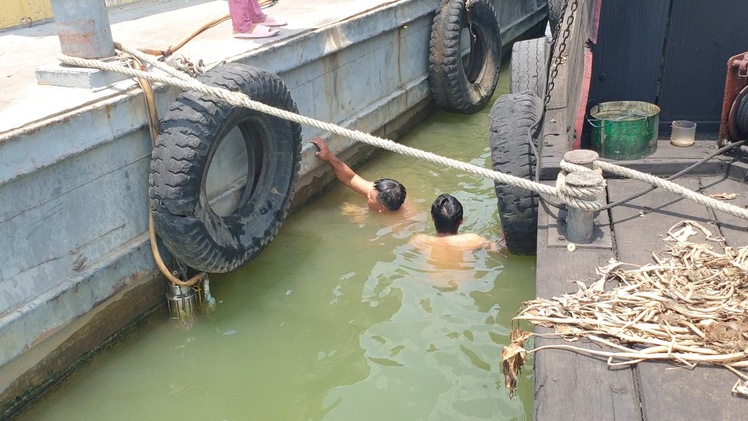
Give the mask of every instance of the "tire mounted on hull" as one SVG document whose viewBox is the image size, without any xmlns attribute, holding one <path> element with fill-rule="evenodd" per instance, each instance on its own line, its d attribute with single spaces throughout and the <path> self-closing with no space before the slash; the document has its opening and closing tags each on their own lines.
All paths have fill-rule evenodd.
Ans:
<svg viewBox="0 0 748 421">
<path fill-rule="evenodd" d="M 443 0 L 436 12 L 432 26 L 430 44 L 429 69 L 428 73 L 430 89 L 436 103 L 445 111 L 466 114 L 472 114 L 484 108 L 493 95 L 498 80 L 501 62 L 501 42 L 499 25 L 493 5 L 487 0 Z M 463 57 L 463 49 L 468 47 L 460 44 L 464 29 L 469 41 L 469 53 Z"/>
<path fill-rule="evenodd" d="M 524 92 L 502 95 L 493 105 L 490 114 L 490 140 L 492 164 L 493 170 L 530 180 L 534 180 L 536 168 L 536 159 L 533 149 L 533 129 L 541 117 L 542 107 L 542 100 L 529 90 Z M 532 255 L 536 253 L 537 233 L 538 196 L 534 192 L 518 187 L 496 182 L 495 187 L 498 200 L 498 211 L 507 248 L 511 253 L 521 255 Z"/>
<path fill-rule="evenodd" d="M 179 95 L 162 121 L 160 135 L 153 150 L 149 182 L 150 203 L 156 230 L 171 253 L 191 267 L 204 272 L 227 272 L 242 266 L 258 256 L 276 235 L 287 214 L 298 176 L 301 147 L 301 128 L 298 124 L 243 107 L 234 107 L 226 102 L 204 94 L 188 91 Z M 247 172 L 236 208 L 230 215 L 220 216 L 210 208 L 206 191 L 206 182 L 210 164 L 221 142 L 235 127 L 240 132 L 247 154 Z M 278 76 L 256 67 L 231 63 L 216 68 L 198 77 L 206 84 L 244 93 L 256 101 L 296 113 L 297 108 L 289 90 Z"/>
<path fill-rule="evenodd" d="M 549 45 L 546 37 L 537 38 L 515 42 L 512 47 L 512 51 L 510 69 L 510 93 L 517 93 L 528 90 L 532 91 L 540 98 L 545 98 L 547 81 L 547 75 L 549 59 Z"/>
<path fill-rule="evenodd" d="M 548 18 L 551 31 L 555 31 L 564 12 L 565 0 L 548 0 Z M 554 32 L 553 36 L 558 36 Z"/>
</svg>

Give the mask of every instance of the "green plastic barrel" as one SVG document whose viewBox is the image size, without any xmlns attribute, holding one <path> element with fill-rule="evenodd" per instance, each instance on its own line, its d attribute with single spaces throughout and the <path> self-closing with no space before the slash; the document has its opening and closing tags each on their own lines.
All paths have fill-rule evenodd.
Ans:
<svg viewBox="0 0 748 421">
<path fill-rule="evenodd" d="M 657 145 L 660 107 L 650 103 L 634 101 L 615 101 L 601 103 L 595 106 L 590 110 L 591 138 L 592 149 L 598 152 L 601 157 L 616 160 L 630 160 L 643 158 L 655 152 Z"/>
</svg>

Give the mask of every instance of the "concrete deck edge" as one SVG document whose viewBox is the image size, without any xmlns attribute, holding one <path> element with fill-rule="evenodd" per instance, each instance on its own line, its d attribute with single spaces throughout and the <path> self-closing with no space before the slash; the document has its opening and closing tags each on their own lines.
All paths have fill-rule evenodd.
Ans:
<svg viewBox="0 0 748 421">
<path fill-rule="evenodd" d="M 141 91 L 133 80 L 128 80 L 114 85 L 111 89 L 117 91 L 96 101 L 60 113 L 43 120 L 33 122 L 19 128 L 0 134 L 0 154 L 8 165 L 0 166 L 0 185 L 4 184 L 69 158 L 144 127 L 147 123 Z M 287 38 L 237 56 L 225 58 L 224 62 L 241 62 L 262 61 L 282 64 L 266 69 L 277 74 L 335 53 L 378 34 L 399 27 L 433 12 L 433 8 L 411 3 L 409 7 L 417 9 L 408 20 L 398 17 L 397 4 L 369 12 L 365 15 L 392 15 L 382 20 L 386 25 L 378 24 L 380 19 L 360 20 L 344 20 L 337 23 Z M 48 145 L 48 139 L 61 138 L 62 134 L 74 132 L 77 124 L 97 130 L 95 135 L 74 144 L 58 145 Z M 179 89 L 157 84 L 154 87 L 160 115 L 166 110 L 178 93 Z M 111 120 L 111 126 L 93 123 Z M 321 40 L 337 40 L 341 42 L 318 42 Z M 273 60 L 266 60 L 267 55 L 273 55 Z"/>
</svg>

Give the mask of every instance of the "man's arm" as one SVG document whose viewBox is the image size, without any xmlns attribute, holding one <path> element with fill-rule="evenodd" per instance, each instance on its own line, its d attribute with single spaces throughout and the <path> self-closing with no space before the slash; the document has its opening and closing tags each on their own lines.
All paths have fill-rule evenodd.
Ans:
<svg viewBox="0 0 748 421">
<path fill-rule="evenodd" d="M 325 141 L 320 138 L 313 138 L 309 141 L 316 145 L 319 150 L 314 154 L 320 159 L 328 162 L 334 174 L 339 181 L 358 193 L 366 197 L 373 187 L 373 183 L 361 177 L 356 173 L 346 164 L 330 151 Z"/>
</svg>

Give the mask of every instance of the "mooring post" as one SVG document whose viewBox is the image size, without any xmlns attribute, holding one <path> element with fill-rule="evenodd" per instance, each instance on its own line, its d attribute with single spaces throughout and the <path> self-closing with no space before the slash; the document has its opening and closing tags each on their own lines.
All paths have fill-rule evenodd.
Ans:
<svg viewBox="0 0 748 421">
<path fill-rule="evenodd" d="M 50 0 L 57 28 L 62 53 L 69 56 L 90 59 L 98 59 L 115 56 L 115 51 L 110 24 L 104 0 Z"/>
<path fill-rule="evenodd" d="M 568 162 L 589 168 L 591 170 L 576 171 L 565 176 L 565 181 L 568 186 L 575 187 L 593 187 L 601 184 L 604 180 L 601 174 L 592 170 L 593 163 L 598 159 L 598 155 L 595 151 L 587 150 L 572 150 L 564 154 L 564 160 Z M 594 238 L 594 211 L 568 206 L 567 211 L 566 238 L 569 242 L 582 244 L 591 243 Z M 592 194 L 578 199 L 594 201 L 597 198 Z"/>
<path fill-rule="evenodd" d="M 119 63 L 116 54 L 105 2 L 104 0 L 50 0 L 57 27 L 62 54 L 73 57 L 87 59 L 97 59 L 115 63 Z M 96 69 L 71 66 L 55 63 L 37 67 L 36 72 L 37 82 L 41 85 L 48 85 L 95 89 L 110 86 L 115 83 L 130 78 L 123 74 Z"/>
</svg>

